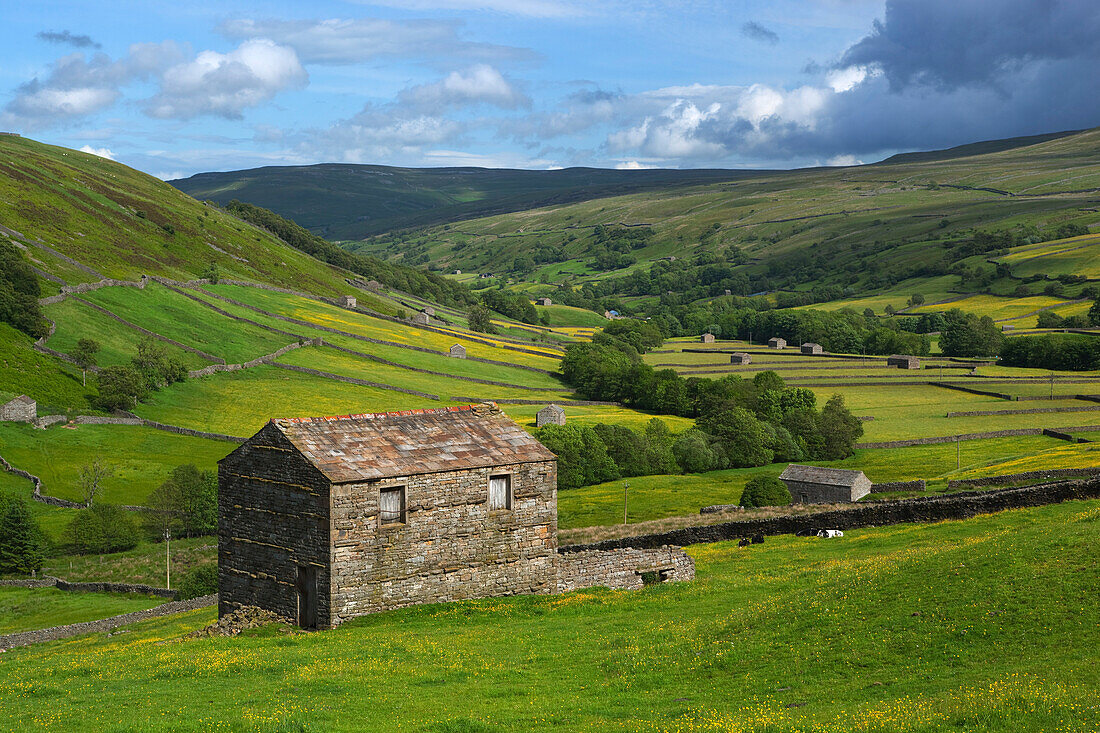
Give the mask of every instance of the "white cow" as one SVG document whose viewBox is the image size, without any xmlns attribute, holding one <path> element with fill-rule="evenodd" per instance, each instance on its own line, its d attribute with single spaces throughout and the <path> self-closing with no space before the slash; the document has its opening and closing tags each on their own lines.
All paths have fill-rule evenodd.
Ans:
<svg viewBox="0 0 1100 733">
<path fill-rule="evenodd" d="M 817 536 L 825 538 L 832 538 L 843 537 L 843 532 L 840 530 L 827 529 L 823 529 L 818 531 Z"/>
</svg>

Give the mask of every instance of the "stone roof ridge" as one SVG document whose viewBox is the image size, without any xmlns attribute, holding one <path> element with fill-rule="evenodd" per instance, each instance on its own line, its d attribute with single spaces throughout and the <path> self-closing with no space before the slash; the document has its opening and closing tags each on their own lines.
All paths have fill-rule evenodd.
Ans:
<svg viewBox="0 0 1100 733">
<path fill-rule="evenodd" d="M 4 404 L 9 404 L 16 403 L 27 404 L 35 401 L 34 399 L 25 394 L 15 397 Z"/>
<path fill-rule="evenodd" d="M 789 464 L 779 478 L 800 481 L 807 481 L 837 485 L 852 486 L 860 477 L 864 475 L 862 471 L 827 467 L 811 466 L 799 464 Z"/>
</svg>

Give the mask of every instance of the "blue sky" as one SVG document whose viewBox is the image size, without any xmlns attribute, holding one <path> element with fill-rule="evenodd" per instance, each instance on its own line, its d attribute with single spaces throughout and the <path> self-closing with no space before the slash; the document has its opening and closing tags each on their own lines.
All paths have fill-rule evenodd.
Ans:
<svg viewBox="0 0 1100 733">
<path fill-rule="evenodd" d="M 585 165 L 608 167 L 787 167 L 873 161 L 898 151 L 942 147 L 978 140 L 1100 125 L 1100 3 L 1084 0 L 422 0 L 283 2 L 228 0 L 78 2 L 6 2 L 0 40 L 0 126 L 51 143 L 98 152 L 163 178 L 273 164 L 355 162 L 415 166 L 466 165 L 533 168 Z"/>
</svg>

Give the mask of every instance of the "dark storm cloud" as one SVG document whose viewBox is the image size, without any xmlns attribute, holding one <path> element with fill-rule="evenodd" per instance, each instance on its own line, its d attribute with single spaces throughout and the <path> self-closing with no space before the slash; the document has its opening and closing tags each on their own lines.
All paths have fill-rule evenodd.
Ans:
<svg viewBox="0 0 1100 733">
<path fill-rule="evenodd" d="M 741 31 L 742 35 L 750 39 L 771 44 L 777 44 L 779 40 L 779 36 L 773 31 L 754 21 L 745 22 L 741 27 Z"/>
<path fill-rule="evenodd" d="M 840 66 L 866 65 L 880 68 L 894 89 L 899 89 L 914 84 L 925 84 L 949 89 L 965 85 L 995 85 L 1037 63 L 1070 59 L 1095 60 L 1100 54 L 1100 4 L 1092 0 L 887 0 L 884 20 L 875 22 L 873 32 L 847 50 L 841 59 Z"/>
<path fill-rule="evenodd" d="M 51 43 L 68 45 L 78 48 L 93 48 L 98 49 L 102 46 L 87 35 L 74 35 L 68 30 L 64 30 L 60 32 L 50 31 L 41 31 L 35 35 L 39 39 Z"/>
</svg>

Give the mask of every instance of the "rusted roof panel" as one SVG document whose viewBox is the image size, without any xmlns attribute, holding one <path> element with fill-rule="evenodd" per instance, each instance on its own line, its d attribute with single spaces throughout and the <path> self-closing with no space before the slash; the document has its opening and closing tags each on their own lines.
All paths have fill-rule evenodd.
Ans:
<svg viewBox="0 0 1100 733">
<path fill-rule="evenodd" d="M 501 411 L 494 403 L 481 405 L 329 417 L 278 419 L 271 421 L 303 455 L 334 483 L 341 483 L 528 462 L 557 460 L 553 454 Z"/>
</svg>

